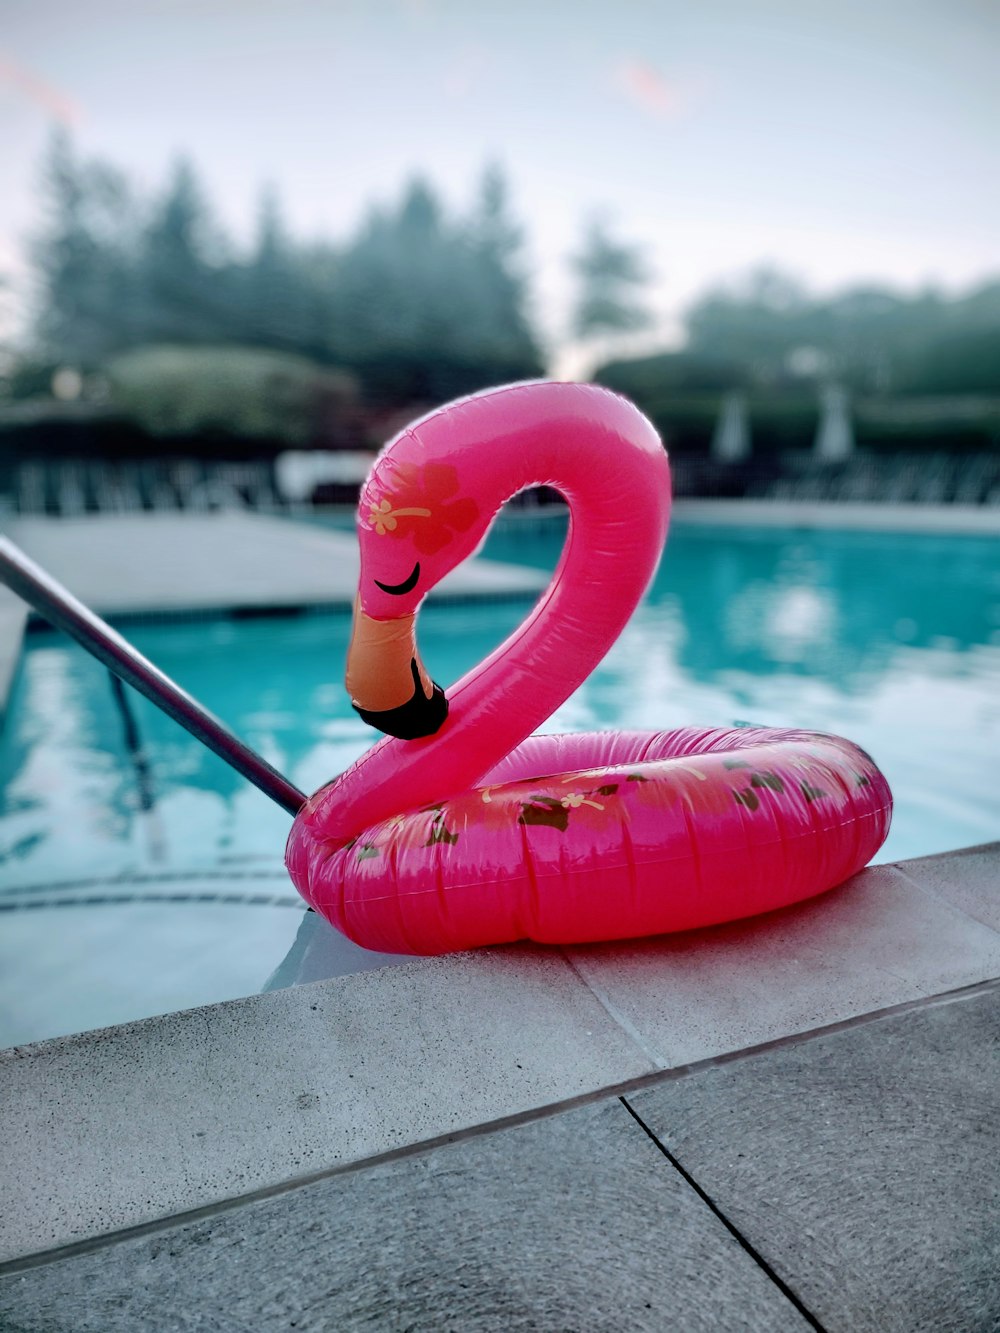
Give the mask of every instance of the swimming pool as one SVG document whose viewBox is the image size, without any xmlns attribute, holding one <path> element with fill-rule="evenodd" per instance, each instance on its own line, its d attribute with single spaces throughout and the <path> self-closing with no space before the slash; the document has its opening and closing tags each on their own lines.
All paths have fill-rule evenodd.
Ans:
<svg viewBox="0 0 1000 1333">
<path fill-rule="evenodd" d="M 992 538 L 708 527 L 676 522 L 663 564 L 647 599 L 605 662 L 547 725 L 550 730 L 749 723 L 808 727 L 846 734 L 870 751 L 886 772 L 897 798 L 893 829 L 879 860 L 903 859 L 996 838 L 1000 820 L 994 765 L 1000 744 L 1000 543 Z M 282 961 L 307 950 L 301 906 L 280 865 L 290 818 L 138 696 L 128 696 L 143 763 L 104 669 L 60 635 L 31 633 L 0 742 L 0 1039 L 1 1045 L 244 994 L 287 981 L 296 970 Z M 340 682 L 350 617 L 328 614 L 130 624 L 131 641 L 306 791 L 344 769 L 374 738 L 352 712 Z M 523 602 L 428 606 L 421 616 L 421 648 L 434 678 L 447 684 L 476 662 L 525 614 Z M 486 555 L 551 568 L 562 540 L 556 523 L 532 530 L 509 524 L 491 537 Z M 344 971 L 378 962 L 358 952 L 345 960 Z"/>
</svg>

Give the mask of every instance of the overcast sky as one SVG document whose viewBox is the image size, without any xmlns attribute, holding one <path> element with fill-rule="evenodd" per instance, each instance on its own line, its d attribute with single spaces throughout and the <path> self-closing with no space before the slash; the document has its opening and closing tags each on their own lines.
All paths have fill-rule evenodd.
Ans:
<svg viewBox="0 0 1000 1333">
<path fill-rule="evenodd" d="M 553 337 L 563 325 L 568 288 L 566 261 L 588 212 L 604 210 L 622 236 L 646 245 L 657 272 L 656 305 L 667 335 L 696 291 L 760 262 L 778 263 L 819 291 L 870 278 L 911 289 L 930 282 L 955 290 L 1000 270 L 1000 10 L 997 0 L 633 0 L 466 0 L 0 0 L 0 271 L 22 273 L 24 241 L 36 223 L 38 166 L 53 122 L 69 126 L 82 153 L 111 159 L 148 187 L 160 187 L 176 154 L 190 154 L 226 227 L 238 238 L 248 236 L 262 184 L 277 187 L 291 231 L 302 237 L 345 237 L 373 199 L 393 200 L 410 173 L 426 173 L 455 208 L 468 206 L 484 162 L 498 159 L 508 172 L 514 208 L 525 226 L 540 318 Z"/>
</svg>

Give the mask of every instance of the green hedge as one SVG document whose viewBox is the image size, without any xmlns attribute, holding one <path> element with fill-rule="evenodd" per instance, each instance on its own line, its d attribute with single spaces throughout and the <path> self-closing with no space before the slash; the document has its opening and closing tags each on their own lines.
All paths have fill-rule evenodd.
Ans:
<svg viewBox="0 0 1000 1333">
<path fill-rule="evenodd" d="M 770 399 L 761 395 L 746 395 L 745 400 L 754 455 L 770 456 L 811 447 L 819 422 L 819 404 L 815 398 L 784 398 Z M 726 395 L 720 393 L 713 395 L 659 395 L 651 401 L 634 400 L 653 422 L 669 450 L 676 453 L 708 454 Z"/>
<path fill-rule="evenodd" d="M 900 398 L 888 400 L 860 400 L 853 415 L 856 441 L 859 447 L 876 452 L 951 452 L 955 453 L 1000 452 L 1000 399 L 949 396 L 931 400 L 924 398 Z"/>
<path fill-rule="evenodd" d="M 266 441 L 280 447 L 327 447 L 355 443 L 360 427 L 356 381 L 346 372 L 322 367 L 298 355 L 237 346 L 182 346 L 158 345 L 142 347 L 115 357 L 105 367 L 110 408 L 155 439 L 228 437 L 249 441 Z"/>
<path fill-rule="evenodd" d="M 594 380 L 636 401 L 654 401 L 667 395 L 696 396 L 700 394 L 714 394 L 749 387 L 750 381 L 746 370 L 736 363 L 683 352 L 657 354 L 645 357 L 611 362 L 597 368 L 593 376 Z"/>
<path fill-rule="evenodd" d="M 727 392 L 743 391 L 749 419 L 753 455 L 765 457 L 811 449 L 821 416 L 820 389 L 815 385 L 749 389 L 740 370 L 680 352 L 606 364 L 594 372 L 594 380 L 628 396 L 649 416 L 673 453 L 707 455 Z M 949 394 L 932 397 L 853 398 L 850 409 L 857 447 L 874 452 L 979 452 L 1000 450 L 1000 397 Z"/>
</svg>

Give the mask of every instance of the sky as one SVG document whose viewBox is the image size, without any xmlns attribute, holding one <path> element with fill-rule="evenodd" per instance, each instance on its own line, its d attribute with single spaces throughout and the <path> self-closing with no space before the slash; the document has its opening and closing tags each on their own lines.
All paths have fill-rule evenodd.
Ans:
<svg viewBox="0 0 1000 1333">
<path fill-rule="evenodd" d="M 69 128 L 80 153 L 113 161 L 148 191 L 161 189 L 178 155 L 192 158 L 222 223 L 238 242 L 249 240 L 262 187 L 276 188 L 291 232 L 301 238 L 345 239 L 372 202 L 392 202 L 415 173 L 429 177 L 455 211 L 469 209 L 485 163 L 500 162 L 509 180 L 512 206 L 525 231 L 536 316 L 552 349 L 565 348 L 573 279 L 568 263 L 589 217 L 601 214 L 619 237 L 642 246 L 655 273 L 653 342 L 677 343 L 683 312 L 697 294 L 763 264 L 778 265 L 818 293 L 869 280 L 912 291 L 929 284 L 957 292 L 1000 270 L 1000 0 L 502 0 L 0 0 L 0 268 L 15 284 L 0 305 L 8 323 L 27 308 L 26 245 L 39 224 L 39 168 L 53 124 Z"/>
</svg>

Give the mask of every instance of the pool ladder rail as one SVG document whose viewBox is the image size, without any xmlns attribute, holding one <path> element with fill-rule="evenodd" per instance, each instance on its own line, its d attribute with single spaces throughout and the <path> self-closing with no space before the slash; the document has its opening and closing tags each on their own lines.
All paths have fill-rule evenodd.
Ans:
<svg viewBox="0 0 1000 1333">
<path fill-rule="evenodd" d="M 297 814 L 307 797 L 260 755 L 239 739 L 226 725 L 165 674 L 6 537 L 0 536 L 0 579 L 50 624 L 66 632 L 121 680 L 132 686 L 289 813 Z"/>
</svg>

